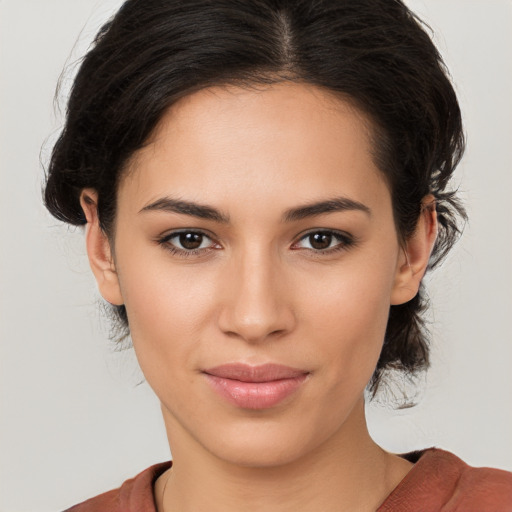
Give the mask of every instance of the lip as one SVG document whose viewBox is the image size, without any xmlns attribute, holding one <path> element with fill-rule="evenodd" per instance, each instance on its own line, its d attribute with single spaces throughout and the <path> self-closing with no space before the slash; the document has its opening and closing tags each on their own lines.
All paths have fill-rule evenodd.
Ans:
<svg viewBox="0 0 512 512">
<path fill-rule="evenodd" d="M 297 391 L 307 378 L 310 372 L 290 367 L 276 364 L 266 364 L 258 366 L 252 366 L 240 363 L 232 363 L 210 368 L 203 371 L 208 382 L 213 389 L 232 404 L 245 409 L 266 409 L 277 405 Z"/>
</svg>

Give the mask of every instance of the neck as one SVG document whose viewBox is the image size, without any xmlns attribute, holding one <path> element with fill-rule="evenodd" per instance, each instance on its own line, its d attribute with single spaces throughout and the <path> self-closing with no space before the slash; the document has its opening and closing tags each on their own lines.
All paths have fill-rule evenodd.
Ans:
<svg viewBox="0 0 512 512">
<path fill-rule="evenodd" d="M 320 510 L 324 512 L 365 511 L 375 511 L 413 465 L 408 462 L 384 451 L 372 440 L 368 432 L 364 415 L 364 402 L 360 402 L 347 423 L 344 433 L 332 437 L 316 449 L 297 460 L 286 464 L 268 467 L 250 467 L 237 465 L 220 459 L 205 450 L 191 450 L 186 448 L 187 443 L 176 443 L 180 449 L 173 450 L 173 467 L 169 474 L 162 476 L 156 486 L 157 503 L 159 512 L 189 512 L 202 510 L 227 512 L 243 510 L 249 512 L 263 511 L 282 512 L 286 511 L 307 512 Z"/>
</svg>

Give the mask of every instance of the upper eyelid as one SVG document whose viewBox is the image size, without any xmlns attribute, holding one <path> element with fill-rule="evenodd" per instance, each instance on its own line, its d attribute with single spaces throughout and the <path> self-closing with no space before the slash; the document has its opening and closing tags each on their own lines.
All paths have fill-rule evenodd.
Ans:
<svg viewBox="0 0 512 512">
<path fill-rule="evenodd" d="M 299 241 L 306 237 L 316 233 L 328 233 L 341 238 L 350 239 L 354 239 L 355 237 L 346 231 L 329 228 L 314 228 L 300 233 L 296 236 L 295 240 Z"/>
<path fill-rule="evenodd" d="M 163 234 L 158 236 L 158 240 L 169 240 L 178 235 L 185 233 L 196 233 L 205 236 L 215 242 L 215 236 L 207 231 L 197 228 L 180 228 L 178 229 L 172 230 Z"/>
<path fill-rule="evenodd" d="M 217 238 L 214 234 L 205 229 L 193 227 L 194 228 L 178 228 L 168 231 L 158 237 L 160 238 L 171 237 L 177 235 L 181 233 L 198 233 L 202 234 L 211 238 Z M 300 239 L 311 234 L 319 232 L 323 232 L 330 233 L 341 236 L 352 237 L 352 235 L 346 231 L 332 228 L 323 228 L 320 227 L 316 228 L 309 228 L 297 234 L 294 238 L 296 239 Z"/>
</svg>

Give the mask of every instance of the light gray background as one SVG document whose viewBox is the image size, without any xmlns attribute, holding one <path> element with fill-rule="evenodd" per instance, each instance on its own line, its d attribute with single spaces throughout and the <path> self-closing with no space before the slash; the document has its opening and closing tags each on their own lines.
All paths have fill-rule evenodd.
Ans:
<svg viewBox="0 0 512 512">
<path fill-rule="evenodd" d="M 112 353 L 98 312 L 96 288 L 88 269 L 81 231 L 71 231 L 49 217 L 40 202 L 41 173 L 38 154 L 45 139 L 49 139 L 42 154 L 43 162 L 63 120 L 52 104 L 55 85 L 64 66 L 80 56 L 102 22 L 121 4 L 118 0 L 0 0 L 0 446 L 0 511 L 39 512 L 61 509 L 114 486 L 152 463 L 170 458 L 157 401 L 146 385 L 135 386 L 141 377 L 131 352 Z M 434 339 L 433 365 L 417 408 L 396 412 L 377 406 L 369 407 L 369 421 L 374 437 L 390 450 L 401 452 L 433 445 L 454 451 L 472 465 L 487 465 L 512 470 L 512 325 L 512 224 L 511 220 L 512 178 L 512 1 L 508 0 L 412 0 L 407 2 L 431 24 L 439 47 L 454 77 L 464 114 L 469 148 L 457 176 L 472 221 L 448 262 L 428 280 L 431 298 Z M 69 74 L 62 90 L 69 86 Z"/>
</svg>

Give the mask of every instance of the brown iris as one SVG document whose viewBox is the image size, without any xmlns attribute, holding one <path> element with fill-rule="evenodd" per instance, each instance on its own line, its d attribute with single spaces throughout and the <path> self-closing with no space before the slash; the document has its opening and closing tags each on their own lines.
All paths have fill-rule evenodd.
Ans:
<svg viewBox="0 0 512 512">
<path fill-rule="evenodd" d="M 320 250 L 328 248 L 331 244 L 333 236 L 332 234 L 324 232 L 320 232 L 309 235 L 309 240 L 311 247 L 315 249 Z"/>
<path fill-rule="evenodd" d="M 182 247 L 186 249 L 191 250 L 198 249 L 201 245 L 203 241 L 203 235 L 199 233 L 194 233 L 188 232 L 186 233 L 181 233 L 179 236 L 179 242 Z"/>
</svg>

